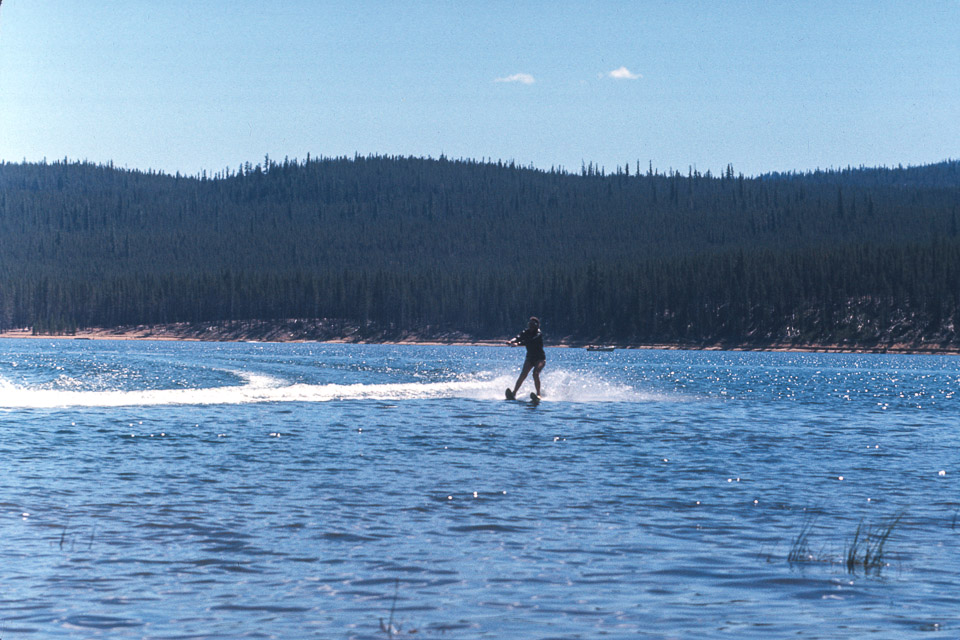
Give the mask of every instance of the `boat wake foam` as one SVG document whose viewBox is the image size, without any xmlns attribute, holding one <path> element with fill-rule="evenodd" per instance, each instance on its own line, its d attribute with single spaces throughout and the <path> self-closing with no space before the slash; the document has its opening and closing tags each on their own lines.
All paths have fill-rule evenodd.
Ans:
<svg viewBox="0 0 960 640">
<path fill-rule="evenodd" d="M 84 390 L 19 386 L 0 378 L 0 408 L 54 408 L 185 405 L 217 405 L 286 402 L 321 402 L 339 400 L 391 400 L 459 398 L 481 400 L 503 400 L 503 390 L 516 381 L 511 375 L 475 374 L 451 381 L 372 384 L 292 384 L 264 375 L 236 372 L 243 384 L 204 388 L 141 390 Z M 573 372 L 556 371 L 544 377 L 545 400 L 572 402 L 632 402 L 665 399 L 655 394 L 644 394 L 626 385 L 585 378 Z M 533 390 L 532 380 L 524 383 L 523 390 Z"/>
</svg>

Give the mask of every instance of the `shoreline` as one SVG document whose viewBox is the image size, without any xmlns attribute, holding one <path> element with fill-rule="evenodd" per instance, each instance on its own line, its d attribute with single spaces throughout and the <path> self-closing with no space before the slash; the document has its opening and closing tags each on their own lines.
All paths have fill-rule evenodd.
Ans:
<svg viewBox="0 0 960 640">
<path fill-rule="evenodd" d="M 203 324 L 178 323 L 170 325 L 143 325 L 126 327 L 82 329 L 70 334 L 35 334 L 29 328 L 0 331 L 0 339 L 93 340 L 207 342 L 317 343 L 330 344 L 369 344 L 435 346 L 503 346 L 507 338 L 481 339 L 459 332 L 380 332 L 365 335 L 356 327 L 335 323 L 315 336 L 289 330 L 289 323 L 237 323 L 225 326 L 214 326 Z M 545 345 L 554 348 L 580 348 L 602 344 L 614 346 L 618 350 L 664 350 L 807 353 L 891 354 L 908 355 L 960 355 L 960 347 L 947 347 L 936 345 L 895 344 L 874 346 L 850 344 L 790 344 L 784 343 L 750 344 L 705 343 L 697 344 L 673 343 L 628 343 L 579 340 L 565 338 Z"/>
</svg>

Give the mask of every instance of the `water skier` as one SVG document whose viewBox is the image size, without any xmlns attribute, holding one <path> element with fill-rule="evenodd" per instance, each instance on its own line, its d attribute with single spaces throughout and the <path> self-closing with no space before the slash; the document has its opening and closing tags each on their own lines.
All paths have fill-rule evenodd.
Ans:
<svg viewBox="0 0 960 640">
<path fill-rule="evenodd" d="M 514 399 L 517 392 L 528 374 L 532 370 L 536 392 L 534 400 L 539 400 L 541 393 L 540 373 L 546 363 L 546 357 L 543 344 L 543 339 L 538 318 L 530 317 L 527 328 L 517 336 L 506 342 L 510 347 L 525 346 L 527 351 L 526 357 L 520 374 L 513 389 L 506 389 L 506 399 Z"/>
</svg>

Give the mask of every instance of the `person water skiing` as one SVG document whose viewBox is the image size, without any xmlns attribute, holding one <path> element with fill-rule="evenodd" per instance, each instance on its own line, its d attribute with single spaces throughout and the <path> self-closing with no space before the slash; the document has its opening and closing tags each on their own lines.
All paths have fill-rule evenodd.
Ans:
<svg viewBox="0 0 960 640">
<path fill-rule="evenodd" d="M 506 342 L 510 347 L 525 346 L 527 351 L 526 357 L 520 374 L 513 389 L 506 389 L 506 399 L 514 399 L 517 392 L 528 374 L 532 370 L 536 392 L 533 398 L 537 402 L 541 395 L 540 373 L 546 363 L 546 357 L 543 344 L 543 336 L 540 330 L 540 323 L 538 317 L 530 317 L 527 328 L 517 336 Z"/>
</svg>

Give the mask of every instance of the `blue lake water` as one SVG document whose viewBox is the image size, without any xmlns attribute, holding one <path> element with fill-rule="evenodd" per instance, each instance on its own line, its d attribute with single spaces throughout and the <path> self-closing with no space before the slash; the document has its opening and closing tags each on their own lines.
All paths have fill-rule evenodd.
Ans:
<svg viewBox="0 0 960 640">
<path fill-rule="evenodd" d="M 506 348 L 19 340 L 3 340 L 0 354 L 0 638 L 388 638 L 763 638 L 960 637 L 960 399 L 960 360 L 954 357 L 912 356 L 549 349 L 541 405 L 501 399 L 522 364 L 523 352 Z M 845 563 L 856 531 L 883 532 L 898 516 L 877 562 Z"/>
</svg>

